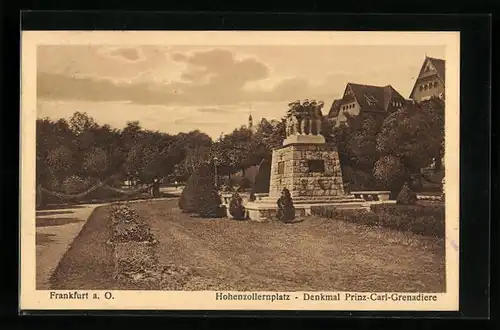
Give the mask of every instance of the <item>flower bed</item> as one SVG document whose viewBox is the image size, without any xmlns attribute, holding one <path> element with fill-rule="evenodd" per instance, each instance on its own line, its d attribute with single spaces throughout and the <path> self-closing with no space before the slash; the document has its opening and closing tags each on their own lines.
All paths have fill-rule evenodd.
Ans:
<svg viewBox="0 0 500 330">
<path fill-rule="evenodd" d="M 341 210 L 330 207 L 314 207 L 311 209 L 312 213 L 318 216 L 349 222 L 352 222 L 364 225 L 385 227 L 402 231 L 408 231 L 419 235 L 443 238 L 445 233 L 445 221 L 444 206 L 441 204 L 415 205 L 374 204 L 370 206 L 371 211 L 361 210 Z"/>
<path fill-rule="evenodd" d="M 182 266 L 170 265 L 160 265 L 157 253 L 157 246 L 159 242 L 155 239 L 150 227 L 139 215 L 136 211 L 126 204 L 116 204 L 111 207 L 109 214 L 109 223 L 112 228 L 112 232 L 111 237 L 108 241 L 108 245 L 113 249 L 114 271 L 114 278 L 123 283 L 129 284 L 132 287 L 143 289 L 166 290 L 181 290 L 183 285 L 187 283 L 189 279 L 195 272 Z"/>
<path fill-rule="evenodd" d="M 108 243 L 113 248 L 114 264 L 114 277 L 119 280 L 129 280 L 136 281 L 154 278 L 157 270 L 158 261 L 156 247 L 158 243 L 154 238 L 149 225 L 141 219 L 136 211 L 126 204 L 116 204 L 111 207 L 109 214 L 109 223 L 112 227 L 112 233 Z"/>
</svg>

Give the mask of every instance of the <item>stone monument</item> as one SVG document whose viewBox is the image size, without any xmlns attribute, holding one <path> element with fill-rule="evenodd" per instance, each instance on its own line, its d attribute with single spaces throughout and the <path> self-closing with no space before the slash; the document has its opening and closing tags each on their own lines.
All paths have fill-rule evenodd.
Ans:
<svg viewBox="0 0 500 330">
<path fill-rule="evenodd" d="M 271 168 L 269 195 L 255 202 L 245 205 L 251 219 L 260 221 L 271 220 L 274 216 L 276 202 L 284 188 L 288 189 L 295 205 L 298 217 L 310 215 L 313 205 L 326 205 L 347 208 L 360 208 L 364 203 L 364 199 L 357 199 L 351 195 L 347 195 L 344 191 L 342 175 L 337 148 L 334 144 L 326 143 L 321 131 L 323 102 L 305 100 L 302 104 L 298 101 L 291 102 L 286 117 L 286 136 L 282 147 L 273 150 Z"/>
</svg>

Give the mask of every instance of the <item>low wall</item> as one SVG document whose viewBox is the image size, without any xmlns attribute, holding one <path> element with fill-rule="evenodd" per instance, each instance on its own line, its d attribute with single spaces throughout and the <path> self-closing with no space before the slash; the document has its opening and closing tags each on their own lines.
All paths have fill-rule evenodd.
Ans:
<svg viewBox="0 0 500 330">
<path fill-rule="evenodd" d="M 337 209 L 370 209 L 370 203 L 362 202 L 353 200 L 351 203 L 351 201 L 334 203 L 316 203 L 312 204 L 300 203 L 294 204 L 295 210 L 296 218 L 312 216 L 312 208 L 316 207 L 327 206 L 333 207 Z M 260 202 L 248 202 L 245 206 L 249 219 L 260 222 L 275 221 L 277 220 L 277 214 L 278 208 L 276 203 Z"/>
<path fill-rule="evenodd" d="M 373 190 L 375 191 L 352 191 L 349 193 L 353 195 L 357 198 L 362 198 L 366 201 L 385 201 L 389 200 L 390 195 L 391 191 L 377 191 Z"/>
</svg>

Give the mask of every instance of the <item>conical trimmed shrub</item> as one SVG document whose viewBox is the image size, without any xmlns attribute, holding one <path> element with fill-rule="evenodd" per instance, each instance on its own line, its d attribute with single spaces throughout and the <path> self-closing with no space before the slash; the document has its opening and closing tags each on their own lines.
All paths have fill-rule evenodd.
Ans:
<svg viewBox="0 0 500 330">
<path fill-rule="evenodd" d="M 200 180 L 200 175 L 197 170 L 191 174 L 191 175 L 187 181 L 179 200 L 179 208 L 186 213 L 193 213 L 197 212 L 196 195 L 196 188 Z"/>
<path fill-rule="evenodd" d="M 263 159 L 260 164 L 259 167 L 258 171 L 255 177 L 254 182 L 252 189 L 252 193 L 269 193 L 270 180 L 271 170 L 271 163 L 268 159 Z"/>
<path fill-rule="evenodd" d="M 215 185 L 214 178 L 211 167 L 207 166 L 202 166 L 199 170 L 199 179 L 195 188 L 195 198 L 196 212 L 203 218 L 217 218 L 226 216 L 224 206 L 221 206 L 222 202 L 219 194 Z"/>
<path fill-rule="evenodd" d="M 417 201 L 417 199 L 416 195 L 409 187 L 407 183 L 405 183 L 401 189 L 397 197 L 397 204 L 404 205 L 415 205 Z"/>
</svg>

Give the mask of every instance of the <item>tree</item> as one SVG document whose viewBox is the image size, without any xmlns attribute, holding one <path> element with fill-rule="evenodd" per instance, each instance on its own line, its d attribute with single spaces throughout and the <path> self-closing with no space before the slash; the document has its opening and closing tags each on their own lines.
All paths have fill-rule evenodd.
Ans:
<svg viewBox="0 0 500 330">
<path fill-rule="evenodd" d="M 67 146 L 61 146 L 49 151 L 45 163 L 48 169 L 60 183 L 65 177 L 69 175 L 70 171 L 73 166 L 73 155 L 71 151 Z"/>
<path fill-rule="evenodd" d="M 71 175 L 64 180 L 63 185 L 62 185 L 65 193 L 68 194 L 75 194 L 80 193 L 85 190 L 91 186 L 91 182 L 90 181 L 80 177 L 76 175 Z"/>
<path fill-rule="evenodd" d="M 377 149 L 377 137 L 380 131 L 383 122 L 378 118 L 373 116 L 367 116 L 359 115 L 355 120 L 351 120 L 351 123 L 356 122 L 361 125 L 353 125 L 353 130 L 351 130 L 351 134 L 348 138 L 347 147 L 349 149 L 349 153 L 352 155 L 351 160 L 356 168 L 371 170 L 379 157 L 379 153 Z"/>
<path fill-rule="evenodd" d="M 93 118 L 87 115 L 87 113 L 83 112 L 83 113 L 76 111 L 70 119 L 70 127 L 73 132 L 77 135 L 79 135 L 86 131 L 87 131 L 98 126 Z"/>
<path fill-rule="evenodd" d="M 379 157 L 379 153 L 376 147 L 377 136 L 380 131 L 382 123 L 382 119 L 371 115 L 364 115 L 362 114 L 354 116 L 346 113 L 347 122 L 332 128 L 333 133 L 329 134 L 324 130 L 324 134 L 328 136 L 328 140 L 335 141 L 339 155 L 344 181 L 352 185 L 351 189 L 375 189 L 377 185 L 373 176 L 373 170 L 375 163 Z M 329 124 L 327 126 L 323 129 L 328 129 Z"/>
<path fill-rule="evenodd" d="M 99 177 L 108 170 L 108 157 L 105 151 L 101 148 L 94 148 L 85 153 L 84 158 L 83 164 L 82 168 L 84 173 L 88 175 L 88 176 Z"/>
<path fill-rule="evenodd" d="M 381 155 L 381 157 L 392 156 L 392 159 L 398 159 L 399 164 L 404 168 L 405 177 L 398 181 L 400 185 L 396 190 L 399 190 L 403 181 L 411 181 L 411 176 L 418 175 L 421 168 L 427 166 L 438 153 L 442 144 L 441 123 L 437 118 L 431 103 L 426 103 L 422 104 L 408 104 L 405 108 L 390 115 L 385 119 L 377 139 L 377 149 Z M 383 173 L 391 173 L 381 171 L 378 178 L 385 182 L 389 178 L 382 178 Z"/>
<path fill-rule="evenodd" d="M 377 149 L 383 155 L 393 155 L 400 158 L 404 166 L 412 173 L 416 173 L 423 167 L 431 163 L 439 148 L 441 143 L 441 138 L 435 134 L 437 123 L 433 122 L 433 117 L 429 115 L 428 111 L 412 107 L 408 107 L 403 110 L 394 113 L 388 116 L 385 120 L 377 140 Z"/>
<path fill-rule="evenodd" d="M 218 145 L 222 152 L 221 155 L 222 156 L 221 163 L 227 166 L 233 173 L 240 170 L 244 173 L 244 172 L 251 162 L 249 160 L 251 153 L 250 147 L 252 140 L 252 132 L 244 126 L 240 128 L 236 129 L 231 133 L 224 136 Z"/>
<path fill-rule="evenodd" d="M 285 130 L 285 124 L 284 119 L 277 121 L 275 120 L 271 122 L 264 118 L 263 118 L 260 123 L 254 136 L 261 141 L 268 149 L 268 153 L 274 148 L 281 146 L 283 141 L 286 137 Z"/>
<path fill-rule="evenodd" d="M 408 177 L 407 169 L 403 165 L 398 157 L 392 155 L 388 155 L 379 159 L 376 163 L 374 169 L 374 174 L 375 178 L 385 186 L 396 192 L 401 186 Z"/>
</svg>

